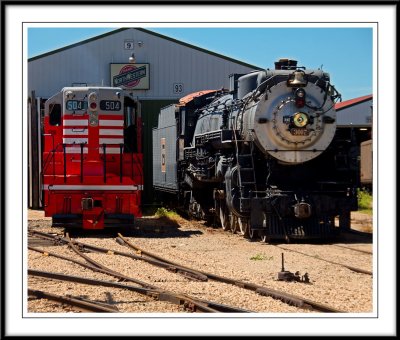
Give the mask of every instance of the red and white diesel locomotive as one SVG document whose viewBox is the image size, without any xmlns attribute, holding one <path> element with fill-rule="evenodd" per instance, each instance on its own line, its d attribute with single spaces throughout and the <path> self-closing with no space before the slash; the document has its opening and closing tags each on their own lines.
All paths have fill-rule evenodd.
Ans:
<svg viewBox="0 0 400 340">
<path fill-rule="evenodd" d="M 42 172 L 43 194 L 43 203 L 46 216 L 53 217 L 53 226 L 76 227 L 87 229 L 101 229 L 114 226 L 131 227 L 135 217 L 141 217 L 141 192 L 143 188 L 143 158 L 141 148 L 141 120 L 140 103 L 127 92 L 120 88 L 104 87 L 66 87 L 46 101 L 44 123 L 44 147 Z"/>
</svg>

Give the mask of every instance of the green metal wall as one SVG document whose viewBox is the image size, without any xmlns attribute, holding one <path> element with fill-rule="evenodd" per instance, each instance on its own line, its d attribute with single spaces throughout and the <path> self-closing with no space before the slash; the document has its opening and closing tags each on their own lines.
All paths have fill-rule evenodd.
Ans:
<svg viewBox="0 0 400 340">
<path fill-rule="evenodd" d="M 143 147 L 144 169 L 144 189 L 142 197 L 142 202 L 144 205 L 148 205 L 152 204 L 153 200 L 152 173 L 152 129 L 157 126 L 158 120 L 158 116 L 160 108 L 164 107 L 173 103 L 177 103 L 177 100 L 141 100 L 141 106 L 143 126 Z"/>
</svg>

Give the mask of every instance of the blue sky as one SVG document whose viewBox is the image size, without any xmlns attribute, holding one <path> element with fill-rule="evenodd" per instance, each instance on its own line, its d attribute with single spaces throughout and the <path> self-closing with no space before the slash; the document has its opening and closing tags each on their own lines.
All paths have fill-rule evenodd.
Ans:
<svg viewBox="0 0 400 340">
<path fill-rule="evenodd" d="M 373 28 L 358 28 L 354 27 L 344 28 L 210 28 L 144 28 L 206 49 L 236 59 L 264 68 L 273 67 L 276 60 L 283 57 L 292 58 L 298 60 L 298 65 L 308 68 L 318 68 L 322 66 L 324 70 L 330 73 L 332 83 L 342 95 L 343 101 L 372 93 L 373 50 L 372 43 Z M 119 28 L 28 28 L 28 58 L 33 57 Z"/>
</svg>

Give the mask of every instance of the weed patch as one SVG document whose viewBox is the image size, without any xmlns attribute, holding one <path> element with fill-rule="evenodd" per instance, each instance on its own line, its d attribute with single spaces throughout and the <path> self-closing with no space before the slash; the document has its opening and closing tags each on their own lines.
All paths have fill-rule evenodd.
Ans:
<svg viewBox="0 0 400 340">
<path fill-rule="evenodd" d="M 250 260 L 256 260 L 254 261 L 263 260 L 273 260 L 273 256 L 268 257 L 268 256 L 261 254 L 256 254 L 256 255 L 251 257 Z"/>
<path fill-rule="evenodd" d="M 155 216 L 160 217 L 175 218 L 180 216 L 174 211 L 172 211 L 168 209 L 161 207 L 163 208 L 158 208 L 155 214 Z"/>
<path fill-rule="evenodd" d="M 359 211 L 365 213 L 372 215 L 372 206 L 373 198 L 371 194 L 367 191 L 366 190 L 358 189 L 358 201 Z"/>
</svg>

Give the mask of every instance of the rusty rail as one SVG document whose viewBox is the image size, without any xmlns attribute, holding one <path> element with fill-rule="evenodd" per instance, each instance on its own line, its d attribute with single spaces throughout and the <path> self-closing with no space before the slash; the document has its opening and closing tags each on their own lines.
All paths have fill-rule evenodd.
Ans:
<svg viewBox="0 0 400 340">
<path fill-rule="evenodd" d="M 345 312 L 307 299 L 280 291 L 255 284 L 236 280 L 206 272 L 195 270 L 178 264 L 160 257 L 136 246 L 127 241 L 120 233 L 118 234 L 120 241 L 116 240 L 119 244 L 124 243 L 136 251 L 140 252 L 141 256 L 115 251 L 111 251 L 115 254 L 130 257 L 134 259 L 145 261 L 149 263 L 155 261 L 159 264 L 163 264 L 163 266 L 172 266 L 181 268 L 183 270 L 187 270 L 195 274 L 204 276 L 208 279 L 234 285 L 257 293 L 264 296 L 268 296 L 294 306 L 301 308 L 328 313 L 345 313 Z M 85 249 L 98 252 L 105 253 L 109 252 L 110 250 L 93 246 L 77 241 L 72 241 L 77 245 L 81 246 Z M 61 241 L 67 243 L 68 241 L 64 238 L 34 231 L 33 234 L 47 238 L 57 238 Z"/>
<path fill-rule="evenodd" d="M 135 283 L 150 291 L 149 296 L 161 296 L 166 301 L 175 302 L 179 301 L 183 304 L 185 308 L 188 308 L 194 311 L 197 310 L 204 312 L 238 312 L 242 313 L 244 312 L 248 313 L 252 311 L 234 307 L 205 300 L 192 298 L 183 294 L 176 294 L 173 292 L 167 291 L 145 282 L 135 279 L 114 271 L 100 264 L 84 254 L 73 244 L 76 243 L 80 246 L 86 248 L 82 243 L 73 241 L 68 237 L 62 238 L 63 242 L 68 242 L 68 244 L 74 252 L 85 259 L 89 264 L 84 263 L 67 257 L 50 252 L 41 250 L 33 247 L 28 247 L 28 249 L 38 252 L 48 256 L 52 256 L 81 265 L 89 269 L 116 277 L 125 281 L 130 281 Z M 113 251 L 108 250 L 101 252 L 105 253 L 117 253 Z M 44 236 L 52 238 L 53 236 L 41 233 Z M 95 246 L 96 250 L 107 250 Z M 141 290 L 137 293 L 142 293 L 146 291 Z"/>
<path fill-rule="evenodd" d="M 92 279 L 76 276 L 50 272 L 28 269 L 28 275 L 47 278 L 56 280 L 72 282 L 91 285 L 97 285 L 114 288 L 124 289 L 136 292 L 137 293 L 148 296 L 156 300 L 170 302 L 179 305 L 183 305 L 185 309 L 189 309 L 195 312 L 212 312 L 210 313 L 220 312 L 220 310 L 235 312 L 250 312 L 244 310 L 228 306 L 217 304 L 202 300 L 192 299 L 186 296 L 172 293 L 171 292 L 155 289 L 140 287 L 114 282 Z"/>
<path fill-rule="evenodd" d="M 293 252 L 319 260 L 332 264 L 340 266 L 348 269 L 355 272 L 373 276 L 372 275 L 374 274 L 370 271 L 354 267 L 336 262 L 325 259 L 318 257 L 313 256 L 296 250 L 290 249 L 280 246 L 275 246 L 279 248 L 288 251 Z"/>
<path fill-rule="evenodd" d="M 145 258 L 141 256 L 133 254 L 121 252 L 122 251 L 106 249 L 87 244 L 77 241 L 72 241 L 72 243 L 83 247 L 88 250 L 101 253 L 111 253 L 122 256 L 132 258 L 132 259 L 144 261 L 156 266 L 163 268 L 167 270 L 181 275 L 189 279 L 197 281 L 207 281 L 207 277 L 197 272 L 184 267 L 178 265 L 168 264 L 164 261 L 158 261 L 157 259 Z M 32 234 L 48 239 L 56 240 L 54 242 L 62 242 L 67 245 L 70 241 L 64 237 L 55 236 L 40 232 L 36 231 L 32 231 Z"/>
<path fill-rule="evenodd" d="M 104 274 L 111 275 L 119 279 L 121 279 L 125 281 L 129 281 L 140 285 L 144 287 L 153 288 L 155 288 L 155 286 L 151 285 L 139 280 L 125 276 L 119 273 L 112 271 L 105 267 L 104 266 L 102 267 L 91 264 L 89 264 L 61 255 L 48 251 L 46 251 L 30 246 L 29 245 L 28 249 L 41 253 L 46 256 L 52 256 L 63 260 L 72 262 L 86 268 L 94 271 L 103 273 Z"/>
<path fill-rule="evenodd" d="M 39 299 L 43 299 L 42 298 L 59 302 L 67 304 L 78 307 L 85 310 L 95 312 L 103 312 L 112 313 L 119 312 L 117 308 L 113 306 L 107 305 L 107 304 L 89 300 L 78 297 L 68 296 L 62 296 L 38 290 L 28 289 L 28 295 L 33 296 Z"/>
<path fill-rule="evenodd" d="M 344 312 L 328 306 L 300 297 L 290 294 L 265 287 L 255 284 L 236 280 L 206 272 L 198 271 L 200 273 L 205 276 L 209 279 L 216 281 L 234 285 L 242 288 L 254 291 L 259 294 L 264 296 L 268 296 L 294 306 L 307 309 L 313 309 L 317 311 L 323 312 L 334 313 L 344 313 Z M 146 251 L 134 245 L 128 241 L 119 233 L 118 235 L 121 240 L 131 248 L 144 254 L 150 257 L 153 257 L 158 260 L 174 265 L 176 265 L 176 263 L 162 258 L 156 255 Z"/>
<path fill-rule="evenodd" d="M 332 244 L 333 245 L 337 247 L 338 247 L 351 250 L 354 251 L 364 253 L 370 255 L 374 254 L 373 253 L 373 252 L 365 250 L 353 248 L 351 247 L 347 247 L 342 245 Z"/>
</svg>

